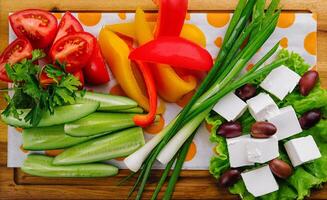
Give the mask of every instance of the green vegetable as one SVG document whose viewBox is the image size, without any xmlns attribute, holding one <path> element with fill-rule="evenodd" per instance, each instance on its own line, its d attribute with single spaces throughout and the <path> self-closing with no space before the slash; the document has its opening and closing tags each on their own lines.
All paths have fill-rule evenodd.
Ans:
<svg viewBox="0 0 327 200">
<path fill-rule="evenodd" d="M 67 166 L 56 166 L 52 165 L 54 158 L 42 155 L 30 154 L 24 162 L 23 166 L 21 167 L 22 171 L 28 174 L 36 176 L 49 177 L 75 177 L 73 178 L 80 177 L 104 177 L 113 176 L 118 174 L 118 168 L 107 164 L 96 163 L 92 164 L 83 164 Z"/>
<path fill-rule="evenodd" d="M 103 133 L 107 133 L 116 131 L 135 126 L 135 124 L 133 120 L 134 114 L 109 113 L 96 112 L 87 116 L 76 121 L 71 122 L 65 124 L 64 129 L 66 133 L 71 136 L 78 137 L 82 137 L 95 135 Z"/>
<path fill-rule="evenodd" d="M 110 111 L 113 113 L 136 113 L 134 114 L 138 113 L 142 113 L 145 111 L 140 107 L 136 107 L 127 109 L 120 110 L 116 110 Z"/>
<path fill-rule="evenodd" d="M 137 127 L 118 132 L 113 134 L 107 135 L 93 139 L 84 143 L 79 144 L 69 148 L 54 158 L 53 164 L 58 165 L 68 165 L 73 164 L 88 163 L 107 160 L 119 157 L 127 156 L 135 151 L 145 144 L 142 128 Z"/>
<path fill-rule="evenodd" d="M 45 111 L 38 113 L 41 119 L 37 125 L 37 127 L 41 127 L 52 126 L 66 123 L 77 120 L 86 116 L 94 112 L 98 107 L 100 103 L 91 101 L 69 105 L 60 106 L 54 108 L 54 113 L 50 114 L 49 112 Z M 7 124 L 16 127 L 29 128 L 34 126 L 27 121 L 25 121 L 25 116 L 29 115 L 31 109 L 20 109 L 16 111 L 20 114 L 21 119 L 17 119 L 13 114 L 7 116 L 3 114 L 1 116 L 2 120 Z"/>
<path fill-rule="evenodd" d="M 309 64 L 305 62 L 304 58 L 303 58 L 298 54 L 294 52 L 291 52 L 285 49 L 282 49 L 278 55 L 278 58 L 287 58 L 287 60 L 285 63 L 286 66 L 297 73 L 301 76 L 310 68 L 310 66 Z"/>
</svg>

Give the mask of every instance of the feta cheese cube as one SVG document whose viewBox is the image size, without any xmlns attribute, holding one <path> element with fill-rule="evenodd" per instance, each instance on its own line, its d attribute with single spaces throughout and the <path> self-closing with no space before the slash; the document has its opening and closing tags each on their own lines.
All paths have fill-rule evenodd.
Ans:
<svg viewBox="0 0 327 200">
<path fill-rule="evenodd" d="M 272 137 L 264 139 L 261 139 L 251 138 L 246 146 L 247 156 L 249 162 L 260 163 L 264 163 L 269 161 L 279 156 L 279 153 L 278 140 L 276 136 L 272 136 Z"/>
<path fill-rule="evenodd" d="M 241 173 L 241 176 L 249 193 L 256 197 L 271 193 L 278 190 L 280 188 L 279 187 L 269 167 L 270 166 L 264 166 L 247 172 Z"/>
<path fill-rule="evenodd" d="M 214 107 L 213 110 L 215 111 L 224 118 L 228 121 L 233 121 L 237 119 L 239 117 L 245 112 L 247 108 L 247 104 L 245 102 L 232 92 L 223 97 Z"/>
<path fill-rule="evenodd" d="M 281 108 L 279 114 L 273 116 L 269 118 L 268 117 L 268 121 L 276 126 L 277 130 L 276 135 L 279 141 L 284 139 L 302 132 L 302 129 L 295 112 L 292 106 L 286 106 L 288 107 Z"/>
<path fill-rule="evenodd" d="M 238 167 L 254 165 L 254 163 L 249 161 L 248 162 L 246 148 L 247 144 L 251 138 L 250 135 L 245 135 L 243 136 L 242 136 L 234 138 L 226 139 L 227 143 L 229 158 L 230 165 L 232 168 L 236 168 Z"/>
<path fill-rule="evenodd" d="M 263 89 L 267 91 L 271 94 L 277 97 L 278 99 L 283 100 L 287 94 L 292 92 L 298 83 L 301 77 L 295 72 L 285 66 L 281 66 L 271 71 L 268 75 L 262 82 L 260 85 Z"/>
<path fill-rule="evenodd" d="M 258 121 L 262 121 L 266 120 L 271 116 L 275 115 L 279 113 L 279 109 L 275 102 L 273 100 L 268 94 L 264 93 L 261 93 L 256 96 L 248 100 L 247 101 L 248 106 L 251 114 L 257 122 Z"/>
<path fill-rule="evenodd" d="M 298 166 L 304 163 L 312 161 L 321 157 L 321 154 L 312 136 L 310 134 L 309 136 L 293 139 L 285 143 L 284 145 L 288 155 L 294 167 Z"/>
</svg>

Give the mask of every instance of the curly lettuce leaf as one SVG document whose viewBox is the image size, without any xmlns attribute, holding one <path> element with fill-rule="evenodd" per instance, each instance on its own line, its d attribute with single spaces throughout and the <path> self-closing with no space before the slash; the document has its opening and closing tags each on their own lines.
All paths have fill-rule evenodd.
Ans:
<svg viewBox="0 0 327 200">
<path fill-rule="evenodd" d="M 233 186 L 229 188 L 229 192 L 232 194 L 238 195 L 244 200 L 253 200 L 256 198 L 253 195 L 248 192 L 243 181 L 244 180 L 239 180 L 238 182 L 233 185 Z"/>
<path fill-rule="evenodd" d="M 291 52 L 286 49 L 282 49 L 278 54 L 278 59 L 288 58 L 285 63 L 285 66 L 289 67 L 289 68 L 297 73 L 301 76 L 307 71 L 309 70 L 310 66 L 300 55 L 294 52 Z"/>
</svg>

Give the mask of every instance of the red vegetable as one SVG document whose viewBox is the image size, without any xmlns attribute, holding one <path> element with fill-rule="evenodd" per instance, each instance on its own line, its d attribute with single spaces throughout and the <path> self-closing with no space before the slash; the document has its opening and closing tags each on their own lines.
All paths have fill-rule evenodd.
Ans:
<svg viewBox="0 0 327 200">
<path fill-rule="evenodd" d="M 39 80 L 40 84 L 44 87 L 48 87 L 47 86 L 55 83 L 55 81 L 51 78 L 49 78 L 45 72 L 42 72 L 39 78 Z M 73 73 L 72 73 L 81 83 L 80 87 L 78 88 L 83 88 L 84 86 L 84 78 L 83 73 L 81 70 Z M 59 81 L 61 78 L 62 77 L 58 77 Z"/>
<path fill-rule="evenodd" d="M 99 46 L 100 45 L 96 44 L 94 50 L 93 57 L 92 55 L 91 62 L 87 66 L 83 68 L 84 75 L 87 83 L 95 85 L 98 85 L 106 83 L 110 80 L 109 73 L 103 57 Z"/>
<path fill-rule="evenodd" d="M 49 12 L 41 10 L 35 9 L 29 9 L 27 10 L 23 10 L 15 13 L 9 16 L 9 20 L 12 27 L 17 37 L 26 37 L 30 41 L 34 48 L 46 48 L 52 43 L 57 32 L 57 21 L 56 17 Z"/>
<path fill-rule="evenodd" d="M 188 0 L 159 0 L 159 11 L 155 34 L 156 37 L 167 36 L 179 36 L 183 26 L 185 18 L 187 12 Z"/>
<path fill-rule="evenodd" d="M 62 18 L 58 27 L 58 31 L 56 36 L 54 40 L 54 43 L 59 39 L 69 34 L 77 32 L 81 32 L 84 31 L 82 26 L 76 18 L 68 11 L 67 11 Z"/>
<path fill-rule="evenodd" d="M 6 48 L 3 52 L 0 57 L 0 80 L 2 80 L 7 82 L 11 82 L 6 72 L 5 66 L 7 62 L 9 64 L 14 64 L 20 61 L 25 58 L 28 58 L 32 56 L 32 50 L 33 50 L 32 46 L 28 40 L 24 38 L 18 38 L 15 40 L 10 44 Z"/>
<path fill-rule="evenodd" d="M 213 61 L 211 55 L 204 49 L 198 45 L 188 40 L 178 37 L 161 37 L 151 41 L 135 49 L 130 53 L 129 58 L 133 60 L 137 60 L 145 62 L 157 63 L 161 63 L 170 65 L 175 67 L 179 67 L 196 70 L 207 71 L 212 67 Z"/>
<path fill-rule="evenodd" d="M 144 115 L 135 115 L 133 119 L 136 125 L 143 127 L 150 126 L 148 125 L 152 124 L 155 118 L 157 107 L 157 93 L 154 80 L 150 69 L 148 65 L 145 63 L 138 61 L 136 61 L 143 76 L 146 86 L 149 99 L 149 110 L 148 114 Z"/>
<path fill-rule="evenodd" d="M 61 62 L 66 64 L 66 68 L 67 72 L 75 72 L 80 70 L 89 63 L 93 53 L 95 44 L 97 42 L 94 36 L 88 33 L 84 32 L 78 32 L 76 33 L 70 34 L 59 39 L 52 47 L 50 51 L 50 55 L 53 61 L 57 60 Z"/>
</svg>

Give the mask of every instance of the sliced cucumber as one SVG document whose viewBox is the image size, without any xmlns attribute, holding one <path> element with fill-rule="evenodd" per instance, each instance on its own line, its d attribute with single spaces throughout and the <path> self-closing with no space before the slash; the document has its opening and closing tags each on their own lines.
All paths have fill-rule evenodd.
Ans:
<svg viewBox="0 0 327 200">
<path fill-rule="evenodd" d="M 63 152 L 54 158 L 53 164 L 58 165 L 67 165 L 85 163 L 90 163 L 94 162 L 107 160 L 119 157 L 127 156 L 134 152 L 141 147 L 145 143 L 142 129 L 138 127 L 134 127 L 123 131 L 108 135 L 96 138 L 91 140 L 74 146 L 67 149 Z"/>
<path fill-rule="evenodd" d="M 87 137 L 73 137 L 66 134 L 65 135 L 64 129 L 64 125 L 58 125 L 56 126 L 45 127 L 37 128 L 32 128 L 24 129 L 22 134 L 23 138 L 23 148 L 27 150 L 32 150 L 36 151 L 43 150 L 60 149 L 69 147 L 89 140 L 92 139 L 97 136 Z"/>
<path fill-rule="evenodd" d="M 144 112 L 144 110 L 140 107 L 134 107 L 136 108 L 132 108 L 120 110 L 114 110 L 109 112 L 118 113 L 133 113 L 137 114 L 136 113 L 140 114 Z"/>
<path fill-rule="evenodd" d="M 41 120 L 37 126 L 37 127 L 41 127 L 52 126 L 66 123 L 74 121 L 84 117 L 96 111 L 99 106 L 99 103 L 94 101 L 84 101 L 86 102 L 57 107 L 54 109 L 54 113 L 52 116 L 49 112 L 45 112 L 41 114 L 42 116 Z M 19 120 L 18 119 L 11 115 L 7 116 L 1 115 L 2 120 L 7 124 L 16 127 L 29 128 L 33 126 L 30 123 L 25 121 L 24 118 L 28 113 L 31 110 L 27 109 L 22 109 L 17 112 L 22 113 Z"/>
<path fill-rule="evenodd" d="M 93 92 L 86 92 L 84 96 L 82 97 L 85 99 L 93 100 L 101 103 L 98 109 L 100 111 L 106 111 L 123 110 L 136 107 L 138 106 L 137 102 L 127 97 L 113 95 L 97 93 Z"/>
<path fill-rule="evenodd" d="M 99 163 L 89 164 L 83 164 L 68 166 L 56 166 L 52 164 L 54 158 L 43 155 L 32 154 L 27 157 L 21 169 L 26 173 L 32 175 L 36 176 L 49 177 L 104 177 L 113 176 L 118 174 L 118 168 L 114 166 L 106 164 Z"/>
<path fill-rule="evenodd" d="M 116 131 L 135 126 L 135 124 L 133 120 L 134 114 L 111 113 L 95 112 L 85 117 L 75 121 L 65 124 L 64 129 L 66 133 L 71 136 L 80 137 L 90 136 L 105 133 Z"/>
</svg>

